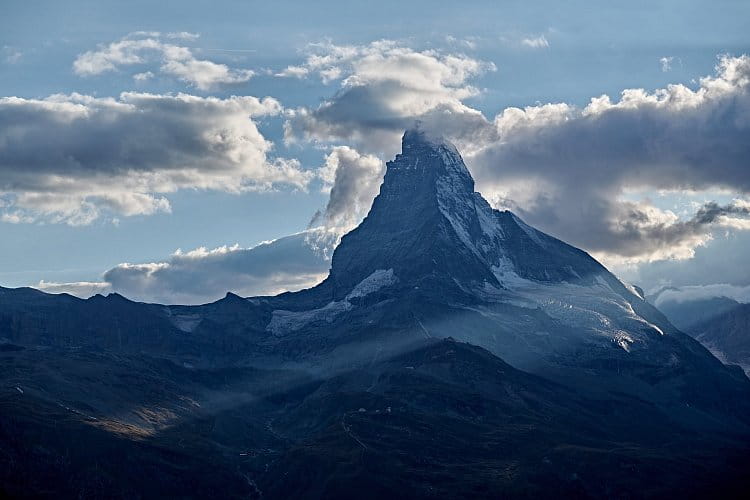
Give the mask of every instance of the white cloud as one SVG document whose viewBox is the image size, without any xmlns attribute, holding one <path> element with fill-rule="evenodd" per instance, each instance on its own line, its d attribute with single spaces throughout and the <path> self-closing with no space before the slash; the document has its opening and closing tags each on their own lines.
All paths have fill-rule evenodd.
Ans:
<svg viewBox="0 0 750 500">
<path fill-rule="evenodd" d="M 745 286 L 750 284 L 750 266 L 747 266 L 747 255 L 750 242 L 750 231 L 722 230 L 715 231 L 712 239 L 703 247 L 695 248 L 695 257 L 685 260 L 665 260 L 615 268 L 618 274 L 629 281 L 640 285 L 650 294 L 665 287 L 680 287 L 711 283 L 725 283 L 737 286 Z"/>
<path fill-rule="evenodd" d="M 468 160 L 480 188 L 496 205 L 515 210 L 528 222 L 592 252 L 609 263 L 636 262 L 671 258 L 682 259 L 691 257 L 696 247 L 710 241 L 712 230 L 720 227 L 747 228 L 747 213 L 742 210 L 741 201 L 722 207 L 709 203 L 691 217 L 684 218 L 655 206 L 647 199 L 636 201 L 623 199 L 625 190 L 681 190 L 704 191 L 719 189 L 741 194 L 750 193 L 750 171 L 746 160 L 750 157 L 750 57 L 721 57 L 714 76 L 703 78 L 696 90 L 677 84 L 650 93 L 640 89 L 624 90 L 619 101 L 614 102 L 607 96 L 595 97 L 583 110 L 564 104 L 550 104 L 506 109 L 494 119 L 495 138 L 488 142 L 486 134 L 475 142 L 480 145 Z"/>
<path fill-rule="evenodd" d="M 86 298 L 98 294 L 104 294 L 111 291 L 111 287 L 109 283 L 99 282 L 77 282 L 65 283 L 49 282 L 42 280 L 34 287 L 48 293 L 66 293 L 79 297 Z"/>
<path fill-rule="evenodd" d="M 448 44 L 454 46 L 471 50 L 475 50 L 477 47 L 477 37 L 459 38 L 455 37 L 451 35 L 447 35 L 445 39 Z"/>
<path fill-rule="evenodd" d="M 674 59 L 674 57 L 670 56 L 668 57 L 663 57 L 659 59 L 660 63 L 662 72 L 667 72 L 671 71 L 672 67 L 672 63 Z"/>
<path fill-rule="evenodd" d="M 154 77 L 154 73 L 150 71 L 145 71 L 147 72 L 138 73 L 133 75 L 133 79 L 137 82 L 144 82 L 153 78 Z"/>
<path fill-rule="evenodd" d="M 172 32 L 166 33 L 165 37 L 169 39 L 173 39 L 189 41 L 193 41 L 197 40 L 200 36 L 200 34 L 183 31 L 179 32 Z"/>
<path fill-rule="evenodd" d="M 301 108 L 290 112 L 286 128 L 286 140 L 301 138 L 327 141 L 349 140 L 365 151 L 383 151 L 384 144 L 397 145 L 398 136 L 417 119 L 433 123 L 449 135 L 460 135 L 467 123 L 484 121 L 481 113 L 463 104 L 463 100 L 478 95 L 481 91 L 468 83 L 471 78 L 495 69 L 494 65 L 459 54 L 448 54 L 433 50 L 417 51 L 403 46 L 394 41 L 383 40 L 360 46 L 340 46 L 329 43 L 311 45 L 304 65 L 288 68 L 305 75 L 317 74 L 324 82 L 339 80 L 341 88 L 337 94 L 316 108 Z"/>
<path fill-rule="evenodd" d="M 127 216 L 170 211 L 170 203 L 164 195 L 180 189 L 206 189 L 237 193 L 253 190 L 265 190 L 284 185 L 304 189 L 314 174 L 302 170 L 296 160 L 267 159 L 273 145 L 260 134 L 254 118 L 278 114 L 283 110 L 276 99 L 251 97 L 205 98 L 185 94 L 161 95 L 130 92 L 115 98 L 98 98 L 76 94 L 51 96 L 45 99 L 0 98 L 0 199 L 5 200 L 0 211 L 10 217 L 33 218 L 76 225 L 90 223 L 104 211 Z"/>
<path fill-rule="evenodd" d="M 29 223 L 34 222 L 34 218 L 26 215 L 19 211 L 12 212 L 8 212 L 0 214 L 0 221 L 12 224 Z"/>
<path fill-rule="evenodd" d="M 234 84 L 246 82 L 254 76 L 253 70 L 231 68 L 224 64 L 196 58 L 190 48 L 167 42 L 163 39 L 189 41 L 197 39 L 198 35 L 186 32 L 162 34 L 155 32 L 135 32 L 120 40 L 102 46 L 95 50 L 86 52 L 78 56 L 73 64 L 74 72 L 81 76 L 90 76 L 116 70 L 124 66 L 143 65 L 156 62 L 160 63 L 159 71 L 177 78 L 202 90 L 208 90 L 220 84 Z M 145 75 L 152 72 L 146 71 L 135 75 Z"/>
<path fill-rule="evenodd" d="M 672 302 L 682 303 L 708 299 L 719 297 L 726 297 L 741 303 L 750 303 L 750 286 L 739 286 L 723 283 L 718 284 L 698 285 L 666 288 L 660 291 L 655 299 L 654 304 L 658 307 L 665 303 Z"/>
<path fill-rule="evenodd" d="M 542 48 L 549 48 L 549 43 L 547 39 L 544 35 L 540 35 L 536 37 L 529 37 L 521 39 L 521 44 L 526 47 L 535 49 Z"/>
<path fill-rule="evenodd" d="M 373 200 L 378 191 L 384 175 L 384 163 L 374 155 L 363 155 L 348 146 L 341 146 L 333 148 L 326 158 L 325 165 L 317 172 L 324 182 L 324 190 L 330 193 L 329 200 L 325 209 L 315 214 L 310 225 L 321 224 L 328 228 L 339 229 L 342 234 L 358 225 L 370 209 Z"/>
<path fill-rule="evenodd" d="M 214 301 L 231 292 L 244 296 L 273 295 L 286 291 L 292 291 L 314 286 L 326 277 L 330 265 L 329 256 L 333 246 L 339 237 L 338 233 L 321 229 L 312 229 L 304 232 L 263 243 L 251 248 L 243 248 L 236 245 L 212 249 L 200 248 L 187 252 L 177 251 L 164 261 L 138 264 L 123 263 L 105 272 L 101 282 L 65 283 L 40 282 L 37 288 L 54 293 L 66 292 L 82 297 L 87 297 L 96 293 L 117 292 L 133 300 L 171 304 L 196 304 Z"/>
<path fill-rule="evenodd" d="M 286 77 L 303 78 L 309 74 L 310 70 L 307 68 L 300 66 L 290 66 L 279 72 L 275 73 L 275 76 L 280 77 Z"/>
<path fill-rule="evenodd" d="M 640 89 L 625 89 L 617 102 L 605 96 L 595 98 L 583 109 L 564 103 L 541 104 L 524 108 L 507 108 L 490 121 L 462 101 L 478 92 L 469 80 L 490 68 L 484 63 L 461 56 L 411 50 L 383 40 L 366 46 L 317 45 L 302 67 L 312 74 L 334 69 L 342 72 L 340 91 L 317 108 L 302 108 L 289 111 L 285 137 L 289 140 L 347 141 L 360 151 L 388 158 L 396 151 L 402 130 L 420 119 L 424 128 L 434 130 L 454 141 L 465 156 L 480 189 L 497 207 L 512 209 L 534 225 L 591 252 L 611 265 L 692 257 L 696 248 L 709 242 L 716 228 L 747 229 L 747 215 L 734 212 L 707 219 L 699 213 L 680 215 L 656 206 L 647 198 L 636 200 L 624 198 L 626 191 L 682 190 L 703 191 L 722 189 L 742 195 L 749 193 L 750 123 L 750 57 L 721 57 L 715 75 L 701 79 L 697 90 L 678 84 L 651 92 Z"/>
<path fill-rule="evenodd" d="M 13 64 L 17 63 L 22 59 L 23 53 L 19 50 L 11 46 L 5 45 L 2 47 L 3 59 L 7 64 Z"/>
</svg>

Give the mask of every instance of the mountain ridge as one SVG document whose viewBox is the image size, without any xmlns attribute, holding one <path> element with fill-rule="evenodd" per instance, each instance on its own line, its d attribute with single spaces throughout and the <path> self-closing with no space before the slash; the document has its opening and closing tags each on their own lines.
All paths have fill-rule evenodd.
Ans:
<svg viewBox="0 0 750 500">
<path fill-rule="evenodd" d="M 750 381 L 741 370 L 724 365 L 697 342 L 677 329 L 635 289 L 626 286 L 588 254 L 527 225 L 512 213 L 494 210 L 474 188 L 472 177 L 454 146 L 413 129 L 404 134 L 402 152 L 388 166 L 381 190 L 365 220 L 343 238 L 334 252 L 329 277 L 313 288 L 271 296 L 243 298 L 230 293 L 218 301 L 198 306 L 144 304 L 113 294 L 86 299 L 0 288 L 0 440 L 11 452 L 0 455 L 0 493 L 38 493 L 51 483 L 72 496 L 90 490 L 102 496 L 182 496 L 224 488 L 223 496 L 289 498 L 382 497 L 407 494 L 415 498 L 525 496 L 542 497 L 663 496 L 676 492 L 732 490 L 748 485 L 744 466 L 750 462 Z M 86 454 L 69 454 L 72 441 L 87 444 L 100 467 L 91 471 Z M 149 484 L 137 486 L 129 479 L 146 475 Z M 221 481 L 203 475 L 205 470 L 218 471 Z"/>
</svg>

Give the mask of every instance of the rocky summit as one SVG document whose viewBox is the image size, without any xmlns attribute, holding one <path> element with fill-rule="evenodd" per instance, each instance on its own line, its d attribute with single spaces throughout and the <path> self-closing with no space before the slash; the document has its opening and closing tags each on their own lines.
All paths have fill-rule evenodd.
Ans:
<svg viewBox="0 0 750 500">
<path fill-rule="evenodd" d="M 218 302 L 199 306 L 167 306 L 134 302 L 115 294 L 84 300 L 27 289 L 0 289 L 0 493 L 10 496 L 148 497 L 383 498 L 611 497 L 628 498 L 734 493 L 747 489 L 750 452 L 750 382 L 740 367 L 724 364 L 673 325 L 634 288 L 623 283 L 588 254 L 527 225 L 512 212 L 494 210 L 474 188 L 473 180 L 455 146 L 418 128 L 404 133 L 401 153 L 389 164 L 380 191 L 363 223 L 342 238 L 332 257 L 330 275 L 315 288 L 276 296 L 245 298 L 230 294 Z"/>
</svg>

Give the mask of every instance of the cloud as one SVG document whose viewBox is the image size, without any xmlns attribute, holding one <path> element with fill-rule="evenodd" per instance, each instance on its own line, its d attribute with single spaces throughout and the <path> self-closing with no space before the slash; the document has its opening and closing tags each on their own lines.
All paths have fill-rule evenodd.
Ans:
<svg viewBox="0 0 750 500">
<path fill-rule="evenodd" d="M 144 82 L 153 78 L 154 77 L 154 73 L 150 71 L 145 71 L 147 72 L 138 73 L 133 75 L 133 79 L 137 82 Z"/>
<path fill-rule="evenodd" d="M 725 206 L 721 206 L 715 202 L 709 202 L 703 205 L 696 213 L 693 219 L 697 224 L 709 224 L 718 223 L 723 226 L 735 229 L 750 229 L 750 222 L 747 218 L 750 214 L 750 202 L 738 199 Z"/>
<path fill-rule="evenodd" d="M 660 58 L 659 62 L 660 62 L 662 72 L 667 72 L 671 71 L 672 67 L 672 63 L 674 59 L 674 57 L 670 56 L 668 57 L 664 57 Z"/>
<path fill-rule="evenodd" d="M 358 224 L 368 211 L 382 181 L 385 165 L 375 156 L 362 154 L 347 146 L 339 146 L 331 149 L 323 166 L 315 172 L 323 184 L 322 191 L 330 193 L 328 204 L 312 218 L 311 229 L 249 248 L 243 248 L 237 245 L 209 249 L 202 247 L 186 252 L 179 250 L 163 261 L 142 263 L 123 263 L 105 272 L 100 282 L 59 283 L 42 281 L 35 287 L 51 293 L 68 293 L 81 297 L 88 297 L 97 293 L 117 292 L 134 300 L 173 304 L 198 304 L 217 300 L 230 291 L 243 296 L 269 295 L 311 287 L 323 280 L 327 275 L 332 254 L 342 235 Z"/>
<path fill-rule="evenodd" d="M 80 94 L 54 95 L 44 99 L 0 98 L 0 199 L 4 200 L 0 209 L 7 216 L 79 225 L 89 223 L 105 212 L 131 216 L 170 211 L 170 203 L 164 195 L 182 189 L 206 189 L 237 193 L 286 186 L 304 189 L 312 177 L 311 173 L 303 171 L 295 160 L 267 159 L 273 146 L 259 131 L 254 119 L 281 113 L 281 105 L 273 98 L 233 97 L 225 99 L 197 97 L 185 94 L 162 95 L 128 92 L 116 98 L 97 98 Z"/>
<path fill-rule="evenodd" d="M 7 213 L 2 213 L 0 216 L 0 221 L 12 224 L 29 223 L 34 222 L 34 218 L 26 215 L 19 211 Z"/>
<path fill-rule="evenodd" d="M 668 210 L 658 208 L 647 198 L 635 201 L 625 195 L 656 190 L 702 192 L 718 189 L 742 195 L 750 194 L 750 140 L 750 57 L 723 57 L 719 61 L 715 76 L 702 78 L 696 90 L 677 84 L 650 93 L 641 89 L 624 90 L 619 101 L 614 102 L 606 95 L 594 99 L 583 110 L 563 103 L 506 109 L 492 121 L 496 137 L 487 142 L 487 134 L 476 141 L 475 151 L 467 158 L 480 188 L 497 206 L 513 209 L 531 224 L 595 253 L 609 263 L 626 261 L 632 262 L 691 257 L 696 247 L 710 240 L 713 227 L 747 228 L 745 201 L 737 200 L 729 206 L 706 205 L 691 217 L 683 218 Z"/>
<path fill-rule="evenodd" d="M 273 76 L 282 77 L 305 78 L 309 73 L 311 71 L 307 68 L 300 66 L 290 66 L 279 72 L 275 73 L 276 74 Z"/>
<path fill-rule="evenodd" d="M 469 50 L 476 50 L 478 37 L 458 38 L 451 35 L 445 37 L 446 42 L 450 45 L 468 49 Z"/>
<path fill-rule="evenodd" d="M 594 98 L 583 109 L 566 103 L 541 104 L 524 108 L 507 108 L 490 120 L 463 102 L 479 92 L 469 81 L 493 67 L 465 56 L 428 51 L 418 52 L 390 41 L 382 41 L 363 46 L 314 45 L 304 64 L 296 67 L 307 76 L 316 74 L 326 82 L 329 74 L 339 74 L 340 90 L 316 108 L 299 108 L 287 112 L 286 140 L 346 141 L 362 152 L 388 158 L 397 150 L 400 133 L 419 119 L 425 129 L 434 130 L 455 142 L 465 157 L 479 188 L 496 207 L 513 209 L 532 224 L 593 253 L 609 265 L 691 258 L 697 248 L 709 242 L 717 228 L 750 229 L 746 214 L 736 210 L 750 191 L 750 141 L 750 57 L 721 56 L 714 75 L 703 78 L 695 89 L 677 83 L 651 92 L 640 89 L 624 89 L 618 102 L 605 95 Z M 707 204 L 700 213 L 681 215 L 652 203 L 647 194 L 661 190 L 673 192 L 708 192 L 716 189 L 740 195 L 733 205 L 721 207 L 722 215 L 706 218 L 712 206 Z"/>
<path fill-rule="evenodd" d="M 290 111 L 285 130 L 288 142 L 298 139 L 329 141 L 346 140 L 365 152 L 380 151 L 398 144 L 398 136 L 417 119 L 432 123 L 449 135 L 461 135 L 469 122 L 485 122 L 480 112 L 465 105 L 462 101 L 479 94 L 479 90 L 468 83 L 469 79 L 495 69 L 494 65 L 459 54 L 448 54 L 433 50 L 417 51 L 403 46 L 394 41 L 383 40 L 360 46 L 339 46 L 329 43 L 312 45 L 304 65 L 291 67 L 284 71 L 306 76 L 317 74 L 323 82 L 340 81 L 340 91 L 316 108 L 301 108 Z"/>
<path fill-rule="evenodd" d="M 160 62 L 159 72 L 173 76 L 201 90 L 209 90 L 220 84 L 234 84 L 247 82 L 256 74 L 251 70 L 230 68 L 226 65 L 196 58 L 190 48 L 163 41 L 166 40 L 194 41 L 199 35 L 186 32 L 162 34 L 158 32 L 138 32 L 130 34 L 124 38 L 79 55 L 73 63 L 73 71 L 80 76 L 92 76 L 116 70 L 124 66 L 142 65 Z M 152 72 L 140 72 L 135 76 L 148 74 Z"/>
<path fill-rule="evenodd" d="M 678 303 L 690 302 L 720 297 L 726 297 L 741 303 L 750 303 L 750 286 L 739 286 L 723 283 L 719 284 L 698 285 L 678 287 L 670 287 L 659 291 L 653 299 L 654 304 L 658 307 L 665 303 L 675 302 Z"/>
<path fill-rule="evenodd" d="M 378 191 L 384 175 L 384 163 L 374 155 L 363 155 L 348 146 L 340 146 L 333 148 L 326 158 L 325 164 L 318 172 L 324 183 L 324 190 L 330 193 L 329 200 L 325 209 L 316 213 L 311 222 L 311 226 L 322 225 L 330 229 L 339 229 L 342 234 L 359 224 L 369 210 L 373 200 Z"/>
<path fill-rule="evenodd" d="M 164 261 L 138 264 L 123 263 L 105 272 L 101 282 L 67 283 L 57 283 L 41 282 L 37 288 L 54 293 L 66 292 L 86 298 L 96 293 L 117 292 L 133 300 L 171 304 L 199 304 L 213 301 L 222 297 L 229 291 L 242 296 L 273 295 L 286 291 L 293 291 L 313 286 L 324 279 L 330 267 L 329 254 L 339 235 L 324 229 L 313 229 L 260 244 L 251 248 L 242 248 L 237 245 L 212 249 L 200 248 L 187 252 L 177 251 Z"/>
<path fill-rule="evenodd" d="M 169 39 L 173 39 L 189 41 L 193 41 L 197 40 L 200 36 L 200 34 L 183 31 L 179 32 L 171 32 L 166 34 L 165 37 Z"/>
<path fill-rule="evenodd" d="M 84 298 L 92 296 L 98 293 L 103 294 L 107 293 L 111 291 L 111 284 L 103 282 L 82 282 L 60 283 L 42 280 L 34 287 L 45 292 L 54 294 L 65 293 Z"/>
<path fill-rule="evenodd" d="M 10 64 L 14 64 L 19 62 L 23 56 L 23 53 L 19 50 L 11 46 L 5 45 L 2 48 L 3 59 L 5 63 Z"/>
<path fill-rule="evenodd" d="M 724 283 L 737 286 L 745 286 L 750 284 L 750 266 L 747 266 L 747 250 L 750 244 L 750 231 L 723 230 L 715 232 L 712 239 L 703 246 L 697 247 L 693 258 L 682 260 L 665 260 L 643 263 L 636 266 L 615 267 L 616 273 L 625 280 L 642 286 L 649 294 L 665 287 L 681 287 L 712 283 Z"/>
<path fill-rule="evenodd" d="M 549 43 L 544 35 L 539 35 L 541 36 L 524 38 L 521 40 L 521 44 L 526 47 L 535 49 L 542 48 L 549 48 Z"/>
</svg>

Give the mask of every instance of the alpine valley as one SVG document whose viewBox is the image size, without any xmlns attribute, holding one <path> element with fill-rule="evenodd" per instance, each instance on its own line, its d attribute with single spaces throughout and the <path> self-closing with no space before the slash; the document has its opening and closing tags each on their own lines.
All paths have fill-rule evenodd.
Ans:
<svg viewBox="0 0 750 500">
<path fill-rule="evenodd" d="M 588 254 L 529 226 L 511 212 L 494 210 L 479 193 L 456 148 L 416 128 L 403 134 L 402 152 L 388 164 L 384 181 L 367 217 L 334 249 L 329 276 L 314 288 L 273 296 L 244 298 L 231 294 L 216 302 L 198 306 L 169 306 L 133 302 L 117 294 L 81 299 L 26 289 L 0 289 L 0 495 L 13 497 L 146 498 L 162 497 L 281 498 L 611 498 L 735 496 L 750 488 L 750 381 L 740 367 L 723 364 L 698 342 L 673 326 L 637 289 L 622 282 Z"/>
</svg>

